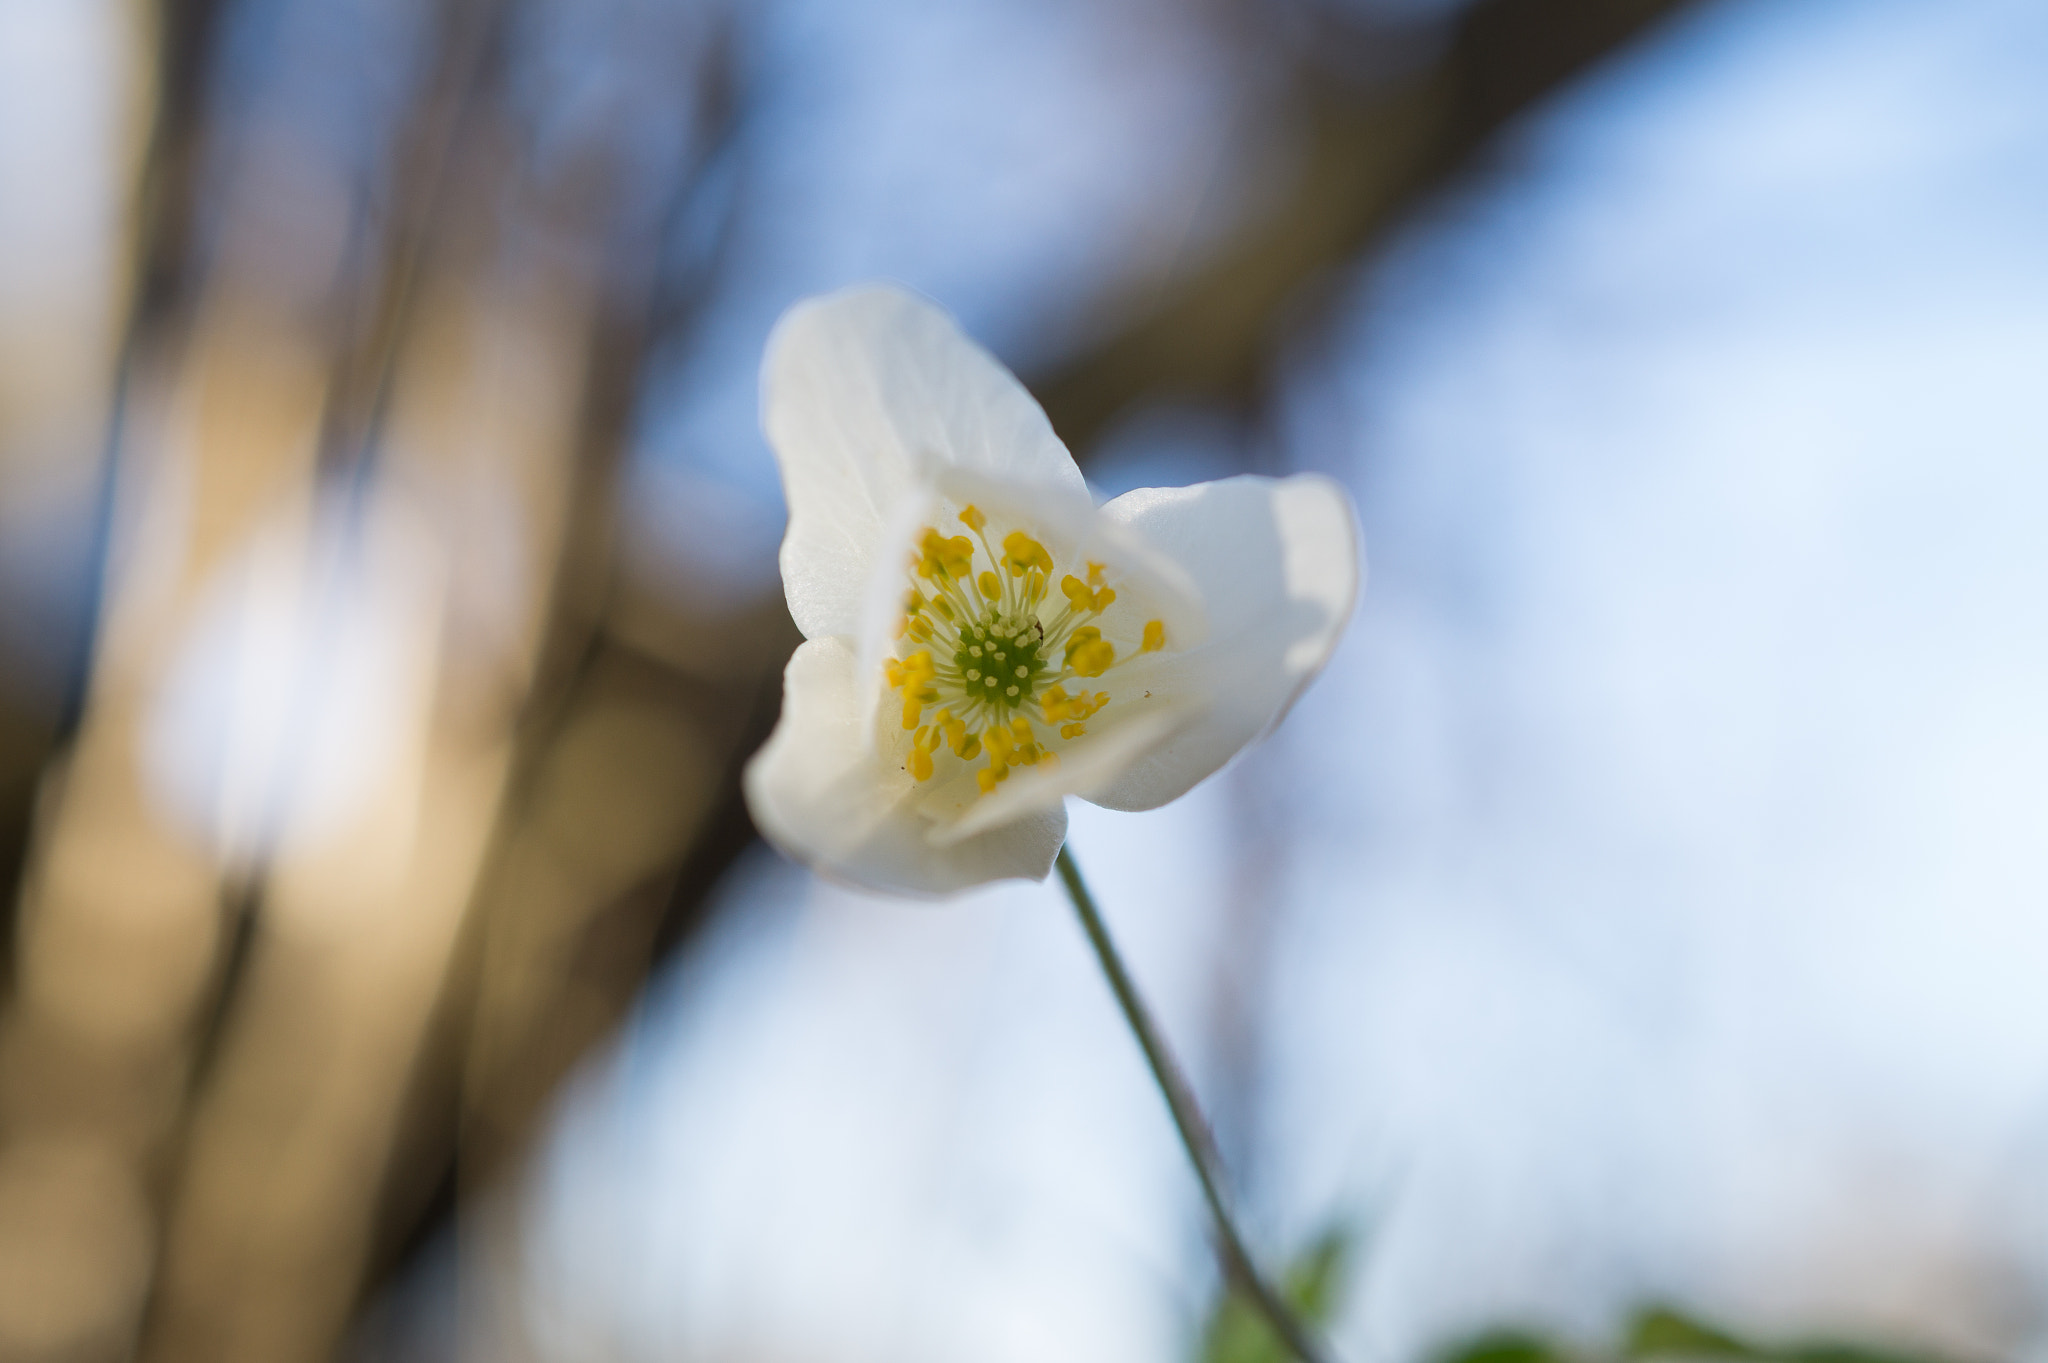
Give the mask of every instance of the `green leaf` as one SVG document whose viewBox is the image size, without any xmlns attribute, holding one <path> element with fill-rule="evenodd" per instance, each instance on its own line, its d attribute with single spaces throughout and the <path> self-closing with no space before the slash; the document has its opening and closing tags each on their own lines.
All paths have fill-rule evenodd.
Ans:
<svg viewBox="0 0 2048 1363">
<path fill-rule="evenodd" d="M 1622 1349 L 1627 1358 L 1673 1355 L 1695 1357 L 1769 1359 L 1780 1357 L 1772 1351 L 1757 1348 L 1666 1306 L 1651 1306 L 1638 1315 Z"/>
<path fill-rule="evenodd" d="M 1352 1230 L 1341 1224 L 1332 1224 L 1290 1262 L 1278 1285 L 1279 1291 L 1309 1324 L 1325 1324 L 1336 1311 L 1354 1241 Z M 1292 1357 L 1258 1312 L 1224 1285 L 1204 1332 L 1200 1363 L 1293 1363 Z"/>
<path fill-rule="evenodd" d="M 1788 1363 L 1946 1363 L 1940 1357 L 1907 1351 L 1845 1343 L 1823 1341 L 1806 1343 L 1779 1351 L 1777 1357 Z"/>
<path fill-rule="evenodd" d="M 1574 1356 L 1567 1348 L 1557 1342 L 1531 1332 L 1509 1328 L 1499 1328 L 1471 1337 L 1436 1356 L 1436 1363 L 1574 1363 Z"/>
</svg>

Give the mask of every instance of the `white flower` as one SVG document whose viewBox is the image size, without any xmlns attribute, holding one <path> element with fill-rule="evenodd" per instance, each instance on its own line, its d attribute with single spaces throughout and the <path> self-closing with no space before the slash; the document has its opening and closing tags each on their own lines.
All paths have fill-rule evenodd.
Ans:
<svg viewBox="0 0 2048 1363">
<path fill-rule="evenodd" d="M 781 469 L 790 516 L 780 559 L 789 608 L 805 639 L 787 666 L 782 719 L 745 774 L 754 822 L 778 848 L 833 878 L 896 893 L 944 894 L 1003 877 L 1043 878 L 1065 837 L 1067 794 L 1120 810 L 1147 810 L 1177 798 L 1274 725 L 1328 657 L 1353 610 L 1360 564 L 1353 513 L 1345 491 L 1323 476 L 1241 477 L 1176 489 L 1140 489 L 1096 507 L 1073 460 L 1023 386 L 931 305 L 894 288 L 865 287 L 799 303 L 778 323 L 764 359 L 764 425 Z"/>
</svg>

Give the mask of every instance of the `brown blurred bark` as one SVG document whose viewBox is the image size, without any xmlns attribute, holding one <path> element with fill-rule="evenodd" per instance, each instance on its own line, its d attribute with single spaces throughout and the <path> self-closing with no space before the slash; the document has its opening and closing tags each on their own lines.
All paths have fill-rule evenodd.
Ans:
<svg viewBox="0 0 2048 1363">
<path fill-rule="evenodd" d="M 158 40 L 147 141 L 137 171 L 131 247 L 133 278 L 114 363 L 100 478 L 110 480 L 113 452 L 120 442 L 130 376 L 138 355 L 163 339 L 167 317 L 187 294 L 195 185 L 213 48 L 224 0 L 158 0 L 153 9 Z M 90 617 L 66 622 L 73 662 L 66 668 L 59 694 L 23 693 L 0 673 L 0 885 L 17 886 L 24 872 L 36 793 L 44 771 L 75 728 L 89 670 L 94 623 Z M 16 897 L 0 898 L 0 980 L 13 980 Z M 100 598 L 101 557 L 90 556 L 79 598 L 90 605 Z"/>
<path fill-rule="evenodd" d="M 718 820 L 734 809 L 739 766 L 773 719 L 759 683 L 794 643 L 779 602 L 742 602 L 701 616 L 678 612 L 675 601 L 648 600 L 620 577 L 614 539 L 619 477 L 659 341 L 690 324 L 720 260 L 722 236 L 701 259 L 676 254 L 677 220 L 695 213 L 741 131 L 731 47 L 717 31 L 672 78 L 698 132 L 669 171 L 665 194 L 634 193 L 642 212 L 604 209 L 625 199 L 618 166 L 600 162 L 569 176 L 603 265 L 582 368 L 567 522 L 531 691 L 517 727 L 508 797 L 442 997 L 434 1036 L 416 1073 L 394 1176 L 385 1196 L 377 1261 L 388 1275 L 490 1190 L 527 1150 L 569 1070 L 620 1023 L 663 944 L 686 930 L 703 895 L 678 896 L 677 885 L 706 883 L 746 841 Z M 473 1234 L 464 1255 L 489 1258 L 500 1247 Z M 620 630 L 621 613 L 639 617 L 637 629 Z"/>
</svg>

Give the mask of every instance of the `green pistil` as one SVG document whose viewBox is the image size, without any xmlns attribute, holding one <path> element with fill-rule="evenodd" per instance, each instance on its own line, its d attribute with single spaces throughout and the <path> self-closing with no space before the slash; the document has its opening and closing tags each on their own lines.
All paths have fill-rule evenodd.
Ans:
<svg viewBox="0 0 2048 1363">
<path fill-rule="evenodd" d="M 954 661 L 962 679 L 966 697 L 999 708 L 1018 708 L 1032 700 L 1045 670 L 1043 631 L 1035 618 L 1021 622 L 989 618 L 961 628 Z"/>
</svg>

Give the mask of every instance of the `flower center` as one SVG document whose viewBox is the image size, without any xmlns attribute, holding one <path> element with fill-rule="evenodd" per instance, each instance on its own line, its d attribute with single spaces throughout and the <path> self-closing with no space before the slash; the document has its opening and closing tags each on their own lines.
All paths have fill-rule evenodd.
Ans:
<svg viewBox="0 0 2048 1363">
<path fill-rule="evenodd" d="M 1117 651 L 1096 622 L 1118 597 L 1102 563 L 1085 563 L 1085 575 L 1062 574 L 1053 590 L 1056 566 L 1045 546 L 1020 529 L 1003 537 L 1000 554 L 986 535 L 987 516 L 970 504 L 958 516 L 973 535 L 944 536 L 926 527 L 907 565 L 911 581 L 898 634 L 900 653 L 883 664 L 889 686 L 902 693 L 902 726 L 914 735 L 906 766 L 919 782 L 933 778 L 942 745 L 964 764 L 986 755 L 988 764 L 975 773 L 981 792 L 990 793 L 1016 766 L 1056 764 L 1058 747 L 1086 736 L 1088 720 L 1111 702 L 1109 693 L 1068 684 L 1101 677 L 1117 664 Z M 1165 623 L 1152 619 L 1142 627 L 1140 654 L 1165 647 Z"/>
<path fill-rule="evenodd" d="M 1043 656 L 1044 626 L 1034 617 L 1027 623 L 991 618 L 986 623 L 960 627 L 954 667 L 964 680 L 963 694 L 993 707 L 1037 698 L 1039 676 L 1047 669 Z"/>
</svg>

